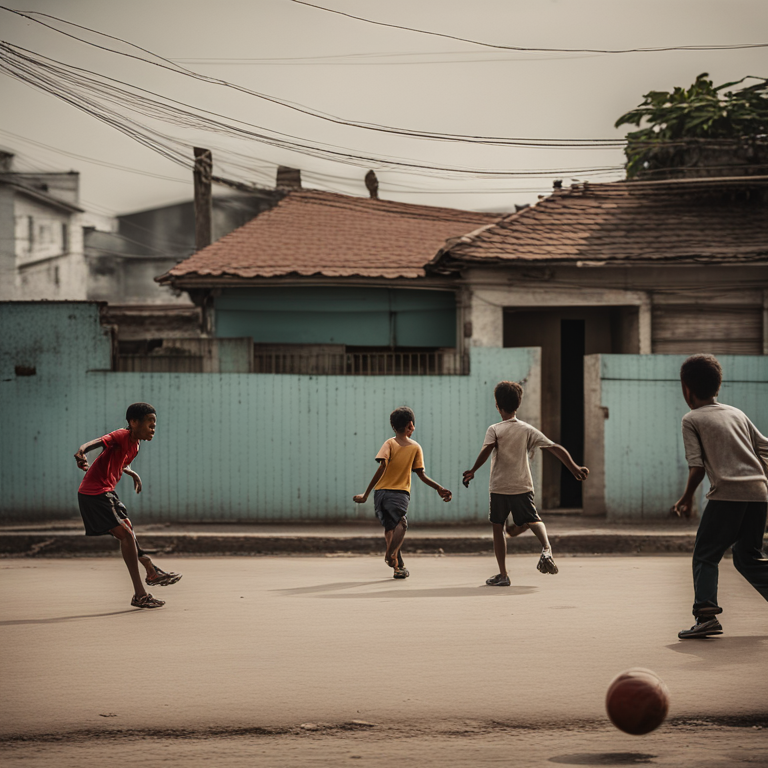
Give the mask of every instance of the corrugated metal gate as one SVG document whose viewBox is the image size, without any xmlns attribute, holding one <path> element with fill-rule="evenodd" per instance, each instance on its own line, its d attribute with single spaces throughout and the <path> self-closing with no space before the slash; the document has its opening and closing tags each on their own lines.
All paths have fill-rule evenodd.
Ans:
<svg viewBox="0 0 768 768">
<path fill-rule="evenodd" d="M 691 354 L 705 351 L 712 354 L 759 355 L 763 353 L 763 311 L 761 306 L 712 305 L 698 305 L 654 305 L 652 316 L 652 349 L 654 354 Z"/>
</svg>

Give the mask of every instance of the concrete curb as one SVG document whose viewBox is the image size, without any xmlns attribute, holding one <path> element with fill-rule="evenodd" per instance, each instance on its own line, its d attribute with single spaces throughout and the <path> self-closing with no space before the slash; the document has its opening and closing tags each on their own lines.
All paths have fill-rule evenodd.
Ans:
<svg viewBox="0 0 768 768">
<path fill-rule="evenodd" d="M 382 554 L 383 536 L 297 536 L 188 534 L 184 535 L 142 533 L 140 540 L 143 548 L 162 554 L 202 556 L 230 555 L 249 556 L 269 555 Z M 695 536 L 687 533 L 658 535 L 618 533 L 549 535 L 556 554 L 645 554 L 692 553 Z M 20 534 L 0 534 L 0 557 L 73 557 L 118 555 L 118 547 L 111 537 L 89 537 L 50 533 Z M 493 554 L 492 537 L 462 536 L 413 536 L 406 537 L 404 551 L 413 554 Z M 540 546 L 534 536 L 507 540 L 509 555 L 539 552 Z"/>
</svg>

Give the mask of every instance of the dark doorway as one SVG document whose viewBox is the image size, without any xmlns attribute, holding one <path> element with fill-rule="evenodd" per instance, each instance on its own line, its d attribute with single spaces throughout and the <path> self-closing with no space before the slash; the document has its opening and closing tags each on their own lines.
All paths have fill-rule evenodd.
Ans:
<svg viewBox="0 0 768 768">
<path fill-rule="evenodd" d="M 579 465 L 583 464 L 584 444 L 584 366 L 585 344 L 585 321 L 581 319 L 562 319 L 560 331 L 560 409 L 561 431 L 560 442 L 571 454 L 575 462 Z M 576 480 L 568 469 L 562 464 L 560 482 L 560 508 L 582 508 L 582 484 Z"/>
<path fill-rule="evenodd" d="M 546 436 L 566 447 L 576 460 L 583 462 L 585 418 L 583 395 L 583 356 L 600 353 L 635 354 L 639 352 L 639 319 L 637 307 L 508 307 L 504 314 L 504 347 L 541 347 L 541 428 Z M 541 504 L 545 510 L 560 508 L 577 509 L 581 506 L 581 485 L 568 473 L 563 474 L 561 463 L 547 451 L 542 451 L 542 483 Z M 577 496 L 562 487 L 561 480 L 568 487 L 576 483 Z"/>
</svg>

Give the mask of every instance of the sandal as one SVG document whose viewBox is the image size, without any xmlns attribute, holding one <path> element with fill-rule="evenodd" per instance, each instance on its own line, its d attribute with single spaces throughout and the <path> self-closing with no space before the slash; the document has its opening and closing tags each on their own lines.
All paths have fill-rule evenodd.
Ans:
<svg viewBox="0 0 768 768">
<path fill-rule="evenodd" d="M 151 579 L 148 575 L 145 579 L 145 583 L 150 586 L 167 586 L 177 583 L 182 578 L 182 574 L 171 572 L 166 572 L 155 565 L 156 576 Z"/>
<path fill-rule="evenodd" d="M 154 598 L 151 594 L 148 593 L 140 597 L 134 595 L 131 601 L 131 606 L 139 608 L 158 608 L 165 605 L 165 601 Z"/>
</svg>

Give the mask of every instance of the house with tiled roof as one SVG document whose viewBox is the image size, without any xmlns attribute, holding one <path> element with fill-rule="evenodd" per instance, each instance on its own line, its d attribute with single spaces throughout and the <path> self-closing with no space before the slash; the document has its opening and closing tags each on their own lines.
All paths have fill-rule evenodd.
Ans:
<svg viewBox="0 0 768 768">
<path fill-rule="evenodd" d="M 217 338 L 250 338 L 256 346 L 256 370 L 287 371 L 306 367 L 311 356 L 321 371 L 347 363 L 350 354 L 364 355 L 354 365 L 387 364 L 382 356 L 402 355 L 399 365 L 421 364 L 429 354 L 459 354 L 462 337 L 458 332 L 457 280 L 437 273 L 428 274 L 424 267 L 447 240 L 495 223 L 500 215 L 350 196 L 323 191 L 297 188 L 288 191 L 278 204 L 174 267 L 156 280 L 188 293 L 205 310 L 208 333 Z"/>
<path fill-rule="evenodd" d="M 580 461 L 591 416 L 585 414 L 584 357 L 600 353 L 637 354 L 689 354 L 703 351 L 716 354 L 761 355 L 768 353 L 768 176 L 747 178 L 689 179 L 662 182 L 582 183 L 554 191 L 535 205 L 448 241 L 427 266 L 427 274 L 456 277 L 462 284 L 463 327 L 470 345 L 497 347 L 540 347 L 542 351 L 542 428 L 548 436 L 565 444 Z M 544 471 L 544 506 L 548 508 L 582 506 L 581 486 L 546 455 Z"/>
</svg>

